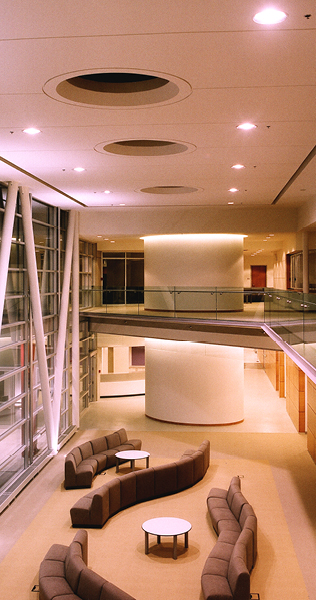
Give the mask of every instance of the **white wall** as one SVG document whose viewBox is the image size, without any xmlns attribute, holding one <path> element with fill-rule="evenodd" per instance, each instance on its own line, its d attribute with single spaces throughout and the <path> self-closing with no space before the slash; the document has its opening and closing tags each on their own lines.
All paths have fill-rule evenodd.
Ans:
<svg viewBox="0 0 316 600">
<path fill-rule="evenodd" d="M 145 411 L 147 416 L 167 422 L 191 424 L 226 424 L 241 421 L 244 417 L 244 348 L 238 348 L 185 342 L 146 339 L 145 394 Z"/>
</svg>

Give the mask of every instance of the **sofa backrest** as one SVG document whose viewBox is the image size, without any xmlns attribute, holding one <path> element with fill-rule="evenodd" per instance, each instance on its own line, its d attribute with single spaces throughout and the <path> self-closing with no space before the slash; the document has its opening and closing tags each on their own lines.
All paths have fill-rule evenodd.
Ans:
<svg viewBox="0 0 316 600">
<path fill-rule="evenodd" d="M 74 592 L 77 593 L 78 586 L 81 574 L 86 565 L 84 558 L 87 560 L 87 532 L 83 530 L 78 532 L 74 539 L 70 545 L 67 552 L 65 562 L 65 576 L 68 583 Z"/>
<path fill-rule="evenodd" d="M 250 542 L 251 534 L 250 530 L 247 529 L 242 531 L 236 543 L 232 552 L 229 564 L 227 577 L 233 596 L 234 600 L 244 600 L 250 598 L 250 574 L 247 565 L 247 546 Z"/>
<path fill-rule="evenodd" d="M 231 508 L 232 503 L 235 493 L 237 493 L 241 492 L 241 487 L 239 475 L 232 478 L 232 479 L 229 486 L 226 499 L 229 506 Z"/>
</svg>

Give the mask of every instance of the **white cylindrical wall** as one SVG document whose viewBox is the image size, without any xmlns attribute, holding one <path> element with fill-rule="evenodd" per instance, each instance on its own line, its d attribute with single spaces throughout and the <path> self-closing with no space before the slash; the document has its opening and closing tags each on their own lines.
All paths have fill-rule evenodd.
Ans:
<svg viewBox="0 0 316 600">
<path fill-rule="evenodd" d="M 243 310 L 243 296 L 241 292 L 243 287 L 243 236 L 226 234 L 185 234 L 183 235 L 173 235 L 151 236 L 144 239 L 144 261 L 145 309 L 175 310 Z M 211 288 L 225 288 L 237 291 L 234 293 L 218 295 L 210 292 Z M 175 293 L 174 288 L 178 288 Z"/>
<path fill-rule="evenodd" d="M 228 424 L 242 421 L 244 417 L 244 354 L 242 348 L 219 346 L 186 342 L 151 339 L 146 339 L 145 396 L 145 411 L 147 416 L 158 420 L 181 424 L 211 425 Z"/>
</svg>

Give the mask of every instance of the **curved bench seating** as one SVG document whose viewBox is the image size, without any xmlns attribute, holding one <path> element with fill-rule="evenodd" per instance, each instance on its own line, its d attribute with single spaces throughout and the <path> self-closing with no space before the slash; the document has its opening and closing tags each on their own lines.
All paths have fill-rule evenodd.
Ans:
<svg viewBox="0 0 316 600">
<path fill-rule="evenodd" d="M 178 461 L 164 465 L 142 469 L 115 478 L 77 501 L 70 511 L 72 524 L 75 527 L 102 527 L 109 518 L 116 513 L 134 504 L 175 493 L 192 486 L 203 478 L 209 466 L 210 458 L 210 444 L 209 440 L 204 440 L 197 450 L 187 450 Z"/>
<path fill-rule="evenodd" d="M 126 450 L 140 450 L 142 443 L 140 439 L 134 439 L 128 440 L 126 430 L 123 428 L 111 434 L 100 437 L 84 443 L 81 445 L 72 449 L 67 455 L 65 459 L 65 476 L 64 485 L 65 489 L 82 488 L 91 487 L 93 478 L 97 474 L 104 470 L 113 466 L 116 464 L 115 452 Z"/>
<path fill-rule="evenodd" d="M 135 600 L 134 598 L 87 567 L 87 532 L 81 529 L 75 536 L 73 540 L 69 546 L 54 543 L 48 551 L 40 565 L 39 574 L 39 596 L 40 600 L 52 600 L 58 597 L 64 600 L 90 600 L 93 598 L 98 598 L 98 600 Z"/>
<path fill-rule="evenodd" d="M 207 559 L 203 570 L 201 580 L 203 593 L 205 600 L 250 600 L 250 572 L 254 566 L 257 554 L 257 519 L 253 509 L 241 492 L 240 480 L 238 476 L 232 479 L 228 490 L 216 488 L 211 489 L 207 499 L 207 504 L 213 526 L 219 537 Z"/>
</svg>

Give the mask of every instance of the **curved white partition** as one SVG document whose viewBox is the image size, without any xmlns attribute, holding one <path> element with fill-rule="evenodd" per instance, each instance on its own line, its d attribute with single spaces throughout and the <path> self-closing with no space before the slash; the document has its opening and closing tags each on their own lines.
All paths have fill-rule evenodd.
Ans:
<svg viewBox="0 0 316 600">
<path fill-rule="evenodd" d="M 244 417 L 244 356 L 242 348 L 219 346 L 186 342 L 151 339 L 146 339 L 145 396 L 145 410 L 146 416 L 159 420 L 178 424 L 217 425 L 230 424 L 242 421 Z"/>
<path fill-rule="evenodd" d="M 155 310 L 178 311 L 226 311 L 243 310 L 243 236 L 228 234 L 181 234 L 171 235 L 151 236 L 144 238 L 144 245 L 145 267 L 144 273 L 145 295 L 145 309 Z M 222 294 L 214 293 L 214 288 L 226 288 Z"/>
</svg>

